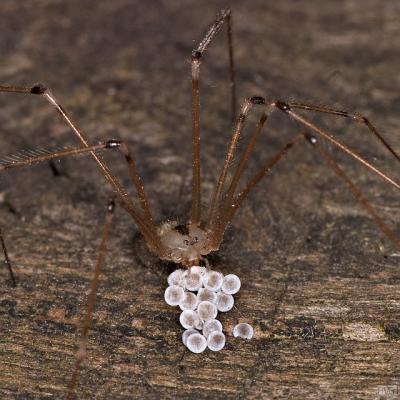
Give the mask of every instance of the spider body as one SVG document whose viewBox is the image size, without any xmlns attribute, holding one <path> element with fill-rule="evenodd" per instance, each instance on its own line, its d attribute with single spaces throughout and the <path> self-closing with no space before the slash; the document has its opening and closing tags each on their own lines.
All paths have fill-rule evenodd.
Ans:
<svg viewBox="0 0 400 400">
<path fill-rule="evenodd" d="M 199 265 L 201 259 L 212 251 L 217 249 L 212 247 L 208 232 L 197 226 L 193 226 L 192 224 L 182 225 L 172 221 L 173 222 L 165 222 L 158 227 L 158 234 L 161 242 L 165 250 L 164 260 L 173 262 L 188 267 L 195 265 Z"/>
</svg>

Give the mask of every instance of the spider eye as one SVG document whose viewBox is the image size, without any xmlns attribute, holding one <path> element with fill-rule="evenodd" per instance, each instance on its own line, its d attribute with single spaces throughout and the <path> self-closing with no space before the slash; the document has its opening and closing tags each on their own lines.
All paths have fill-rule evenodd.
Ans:
<svg viewBox="0 0 400 400">
<path fill-rule="evenodd" d="M 190 243 L 189 240 L 185 239 L 183 242 L 185 246 L 189 246 Z"/>
<path fill-rule="evenodd" d="M 196 235 L 193 239 L 193 240 L 196 244 L 199 240 L 199 239 Z"/>
</svg>

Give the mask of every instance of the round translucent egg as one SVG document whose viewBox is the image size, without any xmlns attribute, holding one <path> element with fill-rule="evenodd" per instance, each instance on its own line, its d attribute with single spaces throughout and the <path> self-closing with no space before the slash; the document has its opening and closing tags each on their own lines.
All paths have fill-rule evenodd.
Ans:
<svg viewBox="0 0 400 400">
<path fill-rule="evenodd" d="M 215 303 L 217 298 L 217 296 L 216 292 L 214 292 L 208 289 L 204 288 L 200 288 L 197 294 L 198 301 L 200 302 L 204 301 L 208 301 L 212 303 Z"/>
<path fill-rule="evenodd" d="M 254 331 L 252 327 L 249 324 L 245 323 L 239 323 L 234 327 L 233 332 L 234 337 L 238 337 L 246 339 L 251 339 L 253 336 Z"/>
<path fill-rule="evenodd" d="M 203 280 L 203 284 L 206 289 L 216 292 L 221 289 L 222 284 L 223 280 L 223 274 L 219 272 L 215 271 L 208 271 L 205 275 Z"/>
<path fill-rule="evenodd" d="M 212 319 L 204 322 L 202 333 L 207 339 L 208 337 L 211 333 L 215 331 L 222 332 L 222 325 L 220 321 L 215 319 Z"/>
<path fill-rule="evenodd" d="M 200 353 L 204 351 L 207 347 L 207 341 L 205 337 L 199 333 L 193 333 L 188 336 L 186 343 L 187 348 L 191 351 L 195 353 Z"/>
<path fill-rule="evenodd" d="M 222 286 L 222 291 L 228 294 L 233 294 L 237 293 L 240 289 L 241 285 L 241 282 L 238 276 L 234 274 L 229 274 L 225 276 L 224 275 Z"/>
<path fill-rule="evenodd" d="M 199 332 L 195 329 L 191 328 L 184 331 L 182 335 L 182 341 L 185 346 L 187 345 L 187 340 L 190 335 Z"/>
<path fill-rule="evenodd" d="M 195 310 L 197 306 L 198 302 L 198 298 L 197 297 L 194 293 L 190 292 L 184 292 L 183 296 L 179 304 L 180 309 L 183 310 Z"/>
<path fill-rule="evenodd" d="M 168 277 L 167 281 L 169 286 L 175 286 L 173 285 L 183 286 L 182 278 L 185 271 L 186 270 L 180 269 L 176 269 L 178 270 L 173 271 Z"/>
<path fill-rule="evenodd" d="M 207 345 L 210 350 L 215 351 L 220 351 L 225 345 L 225 336 L 222 332 L 216 331 L 212 331 L 214 332 L 211 332 L 207 339 Z"/>
<path fill-rule="evenodd" d="M 180 303 L 184 296 L 184 291 L 182 287 L 177 285 L 172 285 L 174 286 L 170 286 L 165 290 L 164 297 L 164 298 L 167 304 L 172 306 L 176 306 Z"/>
<path fill-rule="evenodd" d="M 198 291 L 202 286 L 203 282 L 203 278 L 201 274 L 196 272 L 193 272 L 189 271 L 183 278 L 185 288 L 190 291 Z"/>
<path fill-rule="evenodd" d="M 226 312 L 231 310 L 234 304 L 234 299 L 232 295 L 224 293 L 225 292 L 218 292 L 217 295 L 216 303 L 215 303 L 218 310 L 222 312 Z"/>
<path fill-rule="evenodd" d="M 190 272 L 192 273 L 195 272 L 193 273 L 198 273 L 202 276 L 204 276 L 207 270 L 206 267 L 200 266 L 193 266 L 190 268 Z"/>
<path fill-rule="evenodd" d="M 180 315 L 179 319 L 182 326 L 186 329 L 197 328 L 200 324 L 200 319 L 196 311 L 190 310 L 184 310 Z"/>
<path fill-rule="evenodd" d="M 212 303 L 208 301 L 203 301 L 198 304 L 197 311 L 198 315 L 202 321 L 205 321 L 213 319 L 217 316 L 218 311 L 215 305 L 215 304 Z"/>
</svg>

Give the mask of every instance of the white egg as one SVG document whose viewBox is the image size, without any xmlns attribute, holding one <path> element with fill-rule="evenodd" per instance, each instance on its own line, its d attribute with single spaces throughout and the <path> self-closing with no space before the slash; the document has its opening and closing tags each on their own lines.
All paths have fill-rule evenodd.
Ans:
<svg viewBox="0 0 400 400">
<path fill-rule="evenodd" d="M 193 273 L 198 273 L 202 276 L 204 276 L 207 270 L 206 267 L 200 266 L 193 266 L 190 268 L 190 272 Z"/>
<path fill-rule="evenodd" d="M 207 338 L 210 334 L 211 333 L 215 331 L 222 332 L 222 325 L 220 321 L 215 319 L 210 319 L 212 320 L 205 321 L 203 327 L 203 332 L 202 330 L 203 335 Z"/>
<path fill-rule="evenodd" d="M 203 282 L 203 278 L 201 274 L 196 272 L 193 272 L 189 271 L 183 278 L 185 288 L 190 291 L 198 291 L 202 286 Z"/>
<path fill-rule="evenodd" d="M 239 324 L 238 324 L 234 327 L 233 332 L 234 337 L 237 337 L 247 339 L 251 339 L 253 336 L 254 331 L 252 327 L 249 324 L 245 323 L 241 323 Z"/>
<path fill-rule="evenodd" d="M 233 274 L 227 274 L 223 279 L 222 287 L 222 291 L 228 294 L 233 294 L 237 293 L 240 289 L 241 285 L 241 282 L 238 276 Z"/>
<path fill-rule="evenodd" d="M 192 329 L 192 328 L 184 331 L 182 335 L 182 341 L 185 346 L 187 345 L 187 340 L 190 335 L 195 333 L 199 333 L 196 329 Z"/>
<path fill-rule="evenodd" d="M 203 284 L 205 288 L 215 292 L 219 290 L 221 288 L 223 280 L 223 274 L 219 272 L 215 271 L 208 271 L 205 275 L 203 280 Z"/>
<path fill-rule="evenodd" d="M 197 311 L 198 315 L 202 321 L 206 321 L 211 319 L 215 319 L 217 315 L 218 311 L 215 305 L 212 303 L 208 301 L 203 301 L 198 304 Z"/>
<path fill-rule="evenodd" d="M 186 329 L 196 328 L 199 324 L 200 323 L 200 319 L 198 315 L 195 311 L 191 310 L 184 310 L 180 315 L 179 319 L 182 326 Z"/>
<path fill-rule="evenodd" d="M 197 306 L 198 302 L 198 298 L 197 297 L 194 293 L 190 292 L 184 292 L 183 298 L 181 300 L 179 304 L 180 309 L 183 310 L 187 310 L 187 309 L 191 310 L 195 310 Z"/>
<path fill-rule="evenodd" d="M 183 286 L 182 278 L 185 271 L 186 270 L 180 269 L 176 269 L 178 270 L 173 271 L 168 277 L 167 281 L 169 286 L 175 286 L 173 285 Z"/>
<path fill-rule="evenodd" d="M 195 353 L 200 353 L 204 351 L 206 349 L 207 345 L 207 341 L 205 337 L 199 333 L 194 333 L 188 336 L 186 345 L 189 350 Z"/>
<path fill-rule="evenodd" d="M 173 306 L 177 306 L 183 298 L 184 294 L 184 291 L 182 287 L 175 285 L 174 286 L 170 286 L 166 289 L 164 294 L 164 298 L 167 304 Z"/>
<path fill-rule="evenodd" d="M 234 304 L 234 299 L 232 295 L 224 293 L 225 292 L 218 292 L 217 295 L 216 303 L 215 303 L 218 310 L 222 312 L 226 312 L 231 310 Z"/>
<path fill-rule="evenodd" d="M 225 336 L 222 332 L 216 331 L 212 331 L 214 332 L 211 332 L 207 339 L 207 345 L 210 350 L 215 351 L 220 351 L 225 345 Z"/>
<path fill-rule="evenodd" d="M 214 292 L 208 289 L 204 288 L 200 288 L 197 294 L 198 301 L 199 303 L 203 301 L 208 301 L 212 303 L 215 303 L 217 298 L 217 296 L 216 292 Z"/>
</svg>

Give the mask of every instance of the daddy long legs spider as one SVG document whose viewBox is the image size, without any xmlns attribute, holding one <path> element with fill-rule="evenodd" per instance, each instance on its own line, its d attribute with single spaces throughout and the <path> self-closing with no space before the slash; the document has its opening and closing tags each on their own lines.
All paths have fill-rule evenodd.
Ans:
<svg viewBox="0 0 400 400">
<path fill-rule="evenodd" d="M 176 227 L 169 223 L 160 226 L 154 222 L 139 178 L 135 170 L 135 166 L 125 144 L 114 140 L 90 147 L 72 120 L 48 89 L 43 86 L 22 87 L 2 86 L 1 91 L 25 93 L 44 97 L 56 108 L 85 146 L 75 150 L 70 149 L 53 154 L 31 155 L 20 155 L 5 161 L 3 168 L 8 169 L 24 164 L 33 164 L 43 160 L 70 155 L 74 153 L 87 154 L 94 158 L 115 190 L 122 207 L 126 209 L 138 225 L 148 244 L 149 249 L 163 259 L 181 263 L 187 266 L 198 263 L 201 257 L 219 248 L 226 226 L 250 191 L 264 175 L 301 141 L 307 142 L 312 145 L 337 175 L 341 178 L 371 215 L 385 235 L 393 242 L 394 246 L 398 246 L 398 239 L 392 231 L 381 219 L 378 214 L 349 181 L 338 166 L 319 144 L 319 138 L 330 141 L 337 150 L 345 152 L 394 187 L 399 188 L 399 183 L 359 155 L 313 123 L 310 119 L 297 111 L 304 110 L 333 114 L 360 122 L 370 134 L 388 150 L 388 155 L 398 159 L 397 153 L 383 138 L 369 120 L 357 115 L 328 108 L 293 102 L 285 102 L 274 99 L 267 99 L 257 96 L 246 99 L 241 105 L 240 112 L 234 124 L 230 143 L 221 173 L 207 212 L 201 214 L 200 199 L 200 158 L 199 139 L 200 135 L 199 124 L 198 77 L 200 65 L 203 61 L 203 55 L 215 33 L 223 27 L 223 23 L 229 21 L 230 11 L 222 12 L 192 55 L 193 130 L 193 167 L 192 206 L 188 225 Z M 257 138 L 270 114 L 276 111 L 290 116 L 298 122 L 302 131 L 279 150 L 249 182 L 238 195 L 235 190 Z M 100 148 L 108 149 L 113 148 L 121 150 L 128 163 L 133 182 L 139 197 L 141 210 L 130 201 L 124 189 L 110 172 L 107 165 L 103 163 L 96 153 Z M 234 170 L 233 178 L 225 185 L 237 142 L 247 115 L 255 109 L 260 109 L 261 116 L 243 156 Z M 111 220 L 111 213 L 113 207 L 109 207 L 107 221 Z M 105 232 L 110 227 L 107 222 Z M 230 77 L 234 76 L 232 67 Z M 100 251 L 100 260 L 104 253 Z M 90 307 L 95 303 L 92 299 Z M 101 242 L 103 247 L 106 239 Z"/>
</svg>

